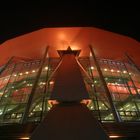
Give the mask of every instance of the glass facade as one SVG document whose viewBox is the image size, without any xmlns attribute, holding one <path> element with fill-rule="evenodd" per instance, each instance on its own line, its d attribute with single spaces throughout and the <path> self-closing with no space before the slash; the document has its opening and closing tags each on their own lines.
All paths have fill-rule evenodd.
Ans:
<svg viewBox="0 0 140 140">
<path fill-rule="evenodd" d="M 140 112 L 139 114 L 140 106 L 140 72 L 132 65 L 128 63 L 120 61 L 104 59 L 97 59 L 102 75 L 99 72 L 92 56 L 88 57 L 79 57 L 77 60 L 83 68 L 81 71 L 91 100 L 87 105 L 97 119 L 102 122 L 115 122 L 114 114 L 112 110 L 112 106 L 106 93 L 105 86 L 106 86 L 109 92 L 117 115 L 120 121 L 125 122 L 127 121 L 132 122 L 140 120 Z M 27 107 L 28 101 L 33 89 L 34 88 L 35 92 L 33 98 L 26 121 L 33 122 L 39 122 L 43 119 L 47 112 L 51 109 L 52 105 L 49 101 L 49 98 L 55 82 L 55 73 L 58 65 L 60 61 L 60 58 L 47 58 L 45 62 L 40 76 L 36 88 L 35 83 L 40 66 L 42 60 L 37 60 L 26 62 L 23 61 L 9 64 L 0 74 L 0 125 L 18 123 L 23 123 L 25 115 L 25 111 Z M 102 81 L 102 77 L 105 81 L 105 85 Z M 5 68 L 3 66 L 1 69 Z"/>
</svg>

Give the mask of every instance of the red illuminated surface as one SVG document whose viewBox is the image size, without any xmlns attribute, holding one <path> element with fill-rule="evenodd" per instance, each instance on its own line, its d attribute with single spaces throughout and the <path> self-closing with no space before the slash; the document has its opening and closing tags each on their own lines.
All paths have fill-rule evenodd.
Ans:
<svg viewBox="0 0 140 140">
<path fill-rule="evenodd" d="M 55 50 L 67 49 L 68 46 L 71 46 L 72 49 L 80 49 L 82 50 L 80 54 L 82 56 L 89 56 L 89 50 L 88 46 L 90 43 L 94 47 L 96 55 L 99 57 L 103 58 L 116 59 L 122 59 L 125 52 L 128 52 L 129 55 L 133 57 L 134 61 L 139 65 L 140 65 L 140 59 L 139 55 L 140 49 L 140 43 L 130 38 L 110 32 L 102 30 L 96 28 L 82 27 L 73 27 L 69 28 L 47 28 L 32 32 L 15 38 L 7 41 L 0 45 L 0 54 L 1 58 L 0 61 L 0 65 L 2 65 L 7 62 L 7 61 L 10 57 L 15 56 L 22 58 L 29 59 L 37 59 L 41 58 L 44 53 L 45 48 L 48 44 L 50 46 L 49 53 L 50 56 L 58 56 L 57 51 Z"/>
<path fill-rule="evenodd" d="M 125 86 L 125 85 L 122 84 L 121 86 L 111 85 L 113 84 L 108 84 L 108 87 L 111 92 L 115 93 L 119 93 L 130 94 L 128 90 Z M 135 89 L 134 88 L 130 88 L 132 94 L 136 94 Z"/>
</svg>

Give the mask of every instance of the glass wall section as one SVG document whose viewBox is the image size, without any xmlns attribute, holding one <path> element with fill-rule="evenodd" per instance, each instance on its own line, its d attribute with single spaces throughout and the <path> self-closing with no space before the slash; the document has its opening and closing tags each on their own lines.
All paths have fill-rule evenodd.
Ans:
<svg viewBox="0 0 140 140">
<path fill-rule="evenodd" d="M 15 123 L 22 123 L 22 122 L 29 98 L 36 79 L 40 67 L 41 61 L 39 60 L 34 60 L 36 61 L 25 62 L 13 63 L 9 65 L 8 66 L 1 74 L 0 77 L 0 124 Z M 46 114 L 47 112 L 53 106 L 48 102 L 54 83 L 54 76 L 55 78 L 54 72 L 60 60 L 59 58 L 47 58 L 45 62 L 40 76 L 37 85 L 33 99 L 28 116 L 27 117 L 27 121 L 41 121 Z"/>
<path fill-rule="evenodd" d="M 0 103 L 1 113 L 0 118 L 0 122 L 5 123 L 20 123 L 22 119 L 23 114 L 25 110 L 26 105 L 32 89 L 33 83 L 34 85 L 34 80 L 36 76 L 40 62 L 38 59 L 37 61 L 29 62 L 23 62 L 10 64 L 6 69 L 1 75 L 0 84 L 0 92 L 2 93 L 1 96 Z M 7 83 L 6 81 L 7 79 Z"/>
<path fill-rule="evenodd" d="M 99 74 L 97 70 L 97 68 L 93 60 L 94 59 L 87 57 L 89 58 L 79 58 L 79 61 L 85 70 L 86 71 L 86 75 L 84 77 L 86 86 L 90 96 L 91 100 L 92 101 L 88 104 L 88 108 L 93 111 L 94 116 L 100 121 L 104 122 L 105 121 L 110 121 L 110 122 L 114 121 L 114 116 L 113 118 L 112 112 L 107 96 L 105 92 L 104 87 L 101 81 Z"/>
<path fill-rule="evenodd" d="M 105 81 L 108 89 L 111 95 L 112 101 L 117 111 L 118 116 L 122 122 L 125 121 L 139 121 L 140 119 L 140 112 L 139 114 L 140 106 L 139 92 L 140 84 L 140 74 L 138 70 L 130 64 L 121 62 L 122 61 L 117 61 L 106 59 L 97 59 Z M 88 105 L 89 109 L 93 111 L 94 116 L 99 120 L 103 122 L 114 121 L 114 119 L 111 107 L 104 89 L 104 85 L 103 85 L 101 80 L 96 66 L 92 58 L 92 57 L 88 58 L 79 58 L 79 61 L 83 67 L 86 73 L 87 74 L 83 74 L 84 80 L 85 78 L 85 83 L 91 99 L 91 101 Z"/>
<path fill-rule="evenodd" d="M 120 116 L 122 121 L 136 121 L 140 119 L 139 114 L 139 104 L 137 100 L 136 102 L 136 99 L 139 100 L 138 97 L 137 87 L 135 85 L 135 80 L 134 82 L 132 76 L 136 75 L 134 74 L 135 72 L 130 71 L 131 67 L 127 68 L 125 63 L 118 61 L 109 60 L 105 59 L 101 59 L 97 61 L 99 62 L 99 63 L 107 85 L 112 97 L 113 102 Z M 137 75 L 138 77 L 138 74 Z"/>
<path fill-rule="evenodd" d="M 13 63 L 9 64 L 5 70 L 1 73 L 0 78 L 0 124 L 15 123 L 22 123 L 25 110 L 27 106 L 28 100 L 32 91 L 39 69 L 41 61 L 39 60 L 33 60 L 35 61 L 26 62 L 22 61 L 17 63 Z M 140 74 L 138 70 L 132 65 L 118 61 L 111 60 L 105 59 L 97 59 L 107 87 L 111 95 L 112 101 L 122 121 L 140 121 L 140 116 L 139 112 L 140 108 Z M 82 72 L 83 76 L 88 92 L 90 96 L 91 100 L 87 106 L 92 111 L 94 115 L 99 121 L 106 122 L 113 122 L 115 121 L 111 106 L 103 84 L 100 76 L 94 61 L 92 57 L 81 57 L 77 59 L 83 68 Z M 50 110 L 52 106 L 48 101 L 55 82 L 55 72 L 58 65 L 60 61 L 60 58 L 47 58 L 43 66 L 37 85 L 29 111 L 29 113 L 27 117 L 27 121 L 32 122 L 37 121 L 41 121 L 45 116 L 48 110 Z"/>
<path fill-rule="evenodd" d="M 55 78 L 54 72 L 56 68 L 59 63 L 60 59 L 58 58 L 48 58 L 45 63 L 42 70 L 41 75 L 38 82 L 33 99 L 30 109 L 29 115 L 28 118 L 27 122 L 28 121 L 40 121 L 45 117 L 46 113 L 50 110 L 52 106 L 48 101 L 50 97 L 50 95 L 54 85 L 54 76 Z"/>
</svg>

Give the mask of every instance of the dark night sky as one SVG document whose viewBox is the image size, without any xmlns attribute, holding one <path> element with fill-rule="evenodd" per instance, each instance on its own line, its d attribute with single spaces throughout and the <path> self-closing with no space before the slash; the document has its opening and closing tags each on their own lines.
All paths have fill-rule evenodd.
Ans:
<svg viewBox="0 0 140 140">
<path fill-rule="evenodd" d="M 140 24 L 139 17 L 140 9 L 138 4 L 133 2 L 126 1 L 126 3 L 118 2 L 110 2 L 106 0 L 101 2 L 92 0 L 92 2 L 87 0 L 78 2 L 80 1 L 74 1 L 76 2 L 66 1 L 64 3 L 60 2 L 48 2 L 50 3 L 40 1 L 40 2 L 23 1 L 13 2 L 8 1 L 5 3 L 1 4 L 0 13 L 0 44 L 8 39 L 13 38 L 20 35 L 46 27 L 52 27 L 83 26 L 91 26 L 100 28 L 121 34 L 129 36 L 139 41 L 140 41 Z"/>
</svg>

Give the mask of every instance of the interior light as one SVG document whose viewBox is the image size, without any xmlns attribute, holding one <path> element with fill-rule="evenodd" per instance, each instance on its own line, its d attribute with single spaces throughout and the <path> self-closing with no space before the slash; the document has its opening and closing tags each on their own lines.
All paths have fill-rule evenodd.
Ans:
<svg viewBox="0 0 140 140">
<path fill-rule="evenodd" d="M 27 137 L 22 137 L 19 139 L 24 140 L 29 140 L 31 138 Z"/>
<path fill-rule="evenodd" d="M 90 85 L 93 87 L 94 87 L 94 84 Z"/>
<path fill-rule="evenodd" d="M 35 70 L 32 70 L 33 73 L 35 73 Z"/>
<path fill-rule="evenodd" d="M 27 72 L 24 73 L 29 74 L 28 70 Z"/>
<path fill-rule="evenodd" d="M 135 108 L 135 106 L 131 107 L 134 108 Z"/>
<path fill-rule="evenodd" d="M 95 69 L 93 68 L 95 67 L 91 66 L 91 70 Z"/>
<path fill-rule="evenodd" d="M 127 71 L 123 71 L 123 73 L 127 73 Z"/>
<path fill-rule="evenodd" d="M 129 104 L 125 107 L 129 107 L 130 105 Z"/>
<path fill-rule="evenodd" d="M 34 113 L 31 112 L 29 115 L 31 117 Z"/>
<path fill-rule="evenodd" d="M 41 84 L 45 85 L 47 83 L 44 82 Z"/>
<path fill-rule="evenodd" d="M 38 83 L 41 85 L 42 85 L 43 82 Z"/>
<path fill-rule="evenodd" d="M 117 70 L 118 73 L 121 73 L 119 72 L 121 71 Z"/>
<path fill-rule="evenodd" d="M 96 79 L 94 82 L 95 83 L 97 83 Z"/>
<path fill-rule="evenodd" d="M 111 68 L 111 72 L 114 72 L 113 68 L 112 70 Z"/>
<path fill-rule="evenodd" d="M 90 56 L 91 58 L 92 54 L 90 51 Z"/>
<path fill-rule="evenodd" d="M 109 138 L 118 138 L 122 136 L 116 135 L 110 135 Z"/>
<path fill-rule="evenodd" d="M 107 71 L 106 67 L 104 70 L 105 71 Z"/>
<path fill-rule="evenodd" d="M 48 70 L 48 67 L 46 65 L 45 70 Z"/>
<path fill-rule="evenodd" d="M 18 75 L 14 74 L 15 77 Z"/>
<path fill-rule="evenodd" d="M 106 80 L 108 80 L 107 76 L 105 79 Z"/>
<path fill-rule="evenodd" d="M 50 81 L 50 83 L 49 81 L 50 85 L 54 84 L 54 81 Z"/>
<path fill-rule="evenodd" d="M 21 73 L 18 75 L 22 76 L 24 74 Z"/>
<path fill-rule="evenodd" d="M 93 109 L 93 106 L 89 107 L 92 109 Z"/>
</svg>

